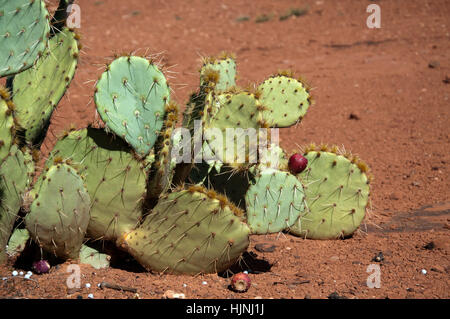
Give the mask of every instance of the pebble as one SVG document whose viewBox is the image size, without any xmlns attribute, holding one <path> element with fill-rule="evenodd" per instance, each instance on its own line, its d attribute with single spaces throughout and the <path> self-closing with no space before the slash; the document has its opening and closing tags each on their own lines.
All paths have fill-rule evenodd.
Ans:
<svg viewBox="0 0 450 319">
<path fill-rule="evenodd" d="M 5 281 L 9 278 L 6 277 L 3 277 L 2 280 Z"/>
<path fill-rule="evenodd" d="M 91 286 L 91 284 L 90 283 L 86 283 L 85 287 L 88 288 L 92 287 Z"/>
<path fill-rule="evenodd" d="M 33 275 L 33 272 L 32 271 L 28 271 L 27 274 L 27 275 L 31 275 L 29 276 Z"/>
<path fill-rule="evenodd" d="M 186 289 L 187 285 L 188 284 L 183 284 L 183 288 L 184 286 Z"/>
<path fill-rule="evenodd" d="M 19 273 L 20 276 L 23 276 L 24 274 L 21 270 Z"/>
<path fill-rule="evenodd" d="M 277 246 L 266 243 L 260 243 L 255 245 L 255 249 L 260 252 L 274 252 Z"/>
<path fill-rule="evenodd" d="M 207 285 L 207 282 L 205 281 L 202 282 L 203 285 Z"/>
<path fill-rule="evenodd" d="M 13 276 L 17 276 L 18 274 L 18 272 L 17 271 L 13 271 L 12 274 Z"/>
<path fill-rule="evenodd" d="M 164 293 L 163 298 L 168 299 L 186 299 L 185 294 L 181 293 L 175 293 L 175 292 L 171 290 L 168 290 Z"/>
<path fill-rule="evenodd" d="M 424 269 L 422 269 L 421 272 L 424 276 L 425 275 L 427 274 L 427 271 Z"/>
<path fill-rule="evenodd" d="M 23 277 L 26 279 L 30 279 L 31 278 L 31 274 L 28 274 L 28 273 Z"/>
<path fill-rule="evenodd" d="M 250 272 L 247 271 L 243 271 L 244 274 L 248 274 Z"/>
<path fill-rule="evenodd" d="M 88 298 L 90 299 L 94 299 L 94 295 L 92 294 L 88 294 Z"/>
</svg>

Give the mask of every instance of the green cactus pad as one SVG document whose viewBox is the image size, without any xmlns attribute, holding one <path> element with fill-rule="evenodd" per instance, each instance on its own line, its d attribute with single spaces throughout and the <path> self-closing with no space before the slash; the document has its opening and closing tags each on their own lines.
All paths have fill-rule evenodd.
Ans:
<svg viewBox="0 0 450 319">
<path fill-rule="evenodd" d="M 279 232 L 292 226 L 304 210 L 304 190 L 301 182 L 294 176 L 289 173 L 273 169 L 266 169 L 256 176 L 254 181 L 248 190 L 245 196 L 245 200 L 247 209 L 247 217 L 249 226 L 254 234 L 263 234 Z"/>
<path fill-rule="evenodd" d="M 246 129 L 254 130 L 258 139 L 259 133 L 259 128 L 266 127 L 266 123 L 261 117 L 261 111 L 263 108 L 253 94 L 244 91 L 236 93 L 227 93 L 224 98 L 219 100 L 222 104 L 217 113 L 205 126 L 205 130 L 210 129 L 218 129 L 222 132 L 223 144 L 223 149 L 215 149 L 211 147 L 211 151 L 222 161 L 230 164 L 235 163 L 246 163 L 252 159 L 257 159 L 257 148 L 250 152 L 249 147 L 249 143 L 245 143 L 245 149 L 242 149 L 242 144 L 235 142 L 231 145 L 227 145 L 225 135 L 227 128 L 242 129 L 240 132 L 236 129 L 236 139 L 245 138 L 246 134 Z M 226 152 L 230 148 L 232 159 L 226 159 Z M 238 158 L 239 154 L 246 157 L 244 158 Z M 211 140 L 208 140 L 211 146 Z M 252 140 L 250 142 L 254 147 Z"/>
<path fill-rule="evenodd" d="M 0 77 L 11 75 L 21 72 L 31 67 L 42 54 L 45 50 L 50 29 L 47 10 L 46 10 L 44 1 L 36 0 L 0 0 Z"/>
<path fill-rule="evenodd" d="M 219 91 L 223 91 L 227 90 L 236 85 L 236 63 L 234 58 L 230 55 L 223 55 L 222 57 L 216 58 L 206 58 L 204 62 L 200 71 L 200 78 L 201 86 L 208 85 L 208 82 L 213 82 L 214 90 Z"/>
<path fill-rule="evenodd" d="M 151 62 L 142 57 L 130 56 L 123 56 L 113 61 L 107 68 L 97 83 L 95 97 L 98 113 L 109 129 L 129 143 L 139 155 L 143 157 L 149 153 L 155 142 L 163 125 L 165 105 L 169 102 L 170 91 L 163 73 Z"/>
<path fill-rule="evenodd" d="M 84 245 L 82 245 L 79 256 L 81 265 L 82 264 L 88 264 L 97 269 L 109 268 L 110 264 L 110 260 L 111 258 L 109 255 L 101 253 L 98 251 L 88 246 Z"/>
<path fill-rule="evenodd" d="M 15 229 L 12 234 L 9 240 L 7 250 L 7 254 L 12 257 L 19 254 L 25 249 L 26 245 L 30 238 L 30 234 L 27 229 Z"/>
<path fill-rule="evenodd" d="M 167 191 L 170 187 L 174 171 L 172 167 L 171 153 L 173 144 L 172 143 L 172 134 L 178 119 L 178 106 L 175 104 L 169 104 L 166 108 L 166 117 L 161 134 L 158 138 L 155 147 L 156 152 L 155 161 L 153 164 L 148 180 L 147 193 L 148 198 L 157 199 L 162 193 Z"/>
<path fill-rule="evenodd" d="M 311 103 L 309 91 L 301 81 L 285 75 L 277 75 L 267 79 L 258 87 L 258 91 L 261 92 L 260 101 L 268 109 L 263 112 L 263 117 L 271 127 L 288 127 L 297 123 L 304 117 Z"/>
<path fill-rule="evenodd" d="M 10 98 L 9 92 L 5 88 L 0 85 L 0 160 L 4 158 L 8 155 L 10 149 L 14 138 L 15 132 L 15 125 L 13 115 L 14 105 Z"/>
<path fill-rule="evenodd" d="M 290 230 L 293 234 L 313 239 L 330 239 L 343 238 L 354 233 L 364 218 L 369 195 L 369 180 L 366 174 L 367 166 L 354 157 L 350 159 L 329 151 L 314 150 L 304 155 L 308 160 L 308 166 L 298 177 L 305 187 L 307 209 Z"/>
<path fill-rule="evenodd" d="M 248 169 L 253 175 L 257 175 L 259 171 L 260 172 L 266 169 L 270 168 L 279 170 L 284 171 L 288 171 L 288 160 L 287 156 L 285 152 L 282 148 L 275 144 L 270 144 L 267 148 L 263 148 L 259 154 L 258 164 L 253 166 Z"/>
<path fill-rule="evenodd" d="M 26 156 L 25 157 L 23 152 L 18 149 L 16 145 L 13 145 L 10 150 L 8 156 L 3 159 L 0 165 L 0 249 L 0 263 L 6 260 L 5 249 L 22 203 L 22 198 L 32 179 L 32 175 L 29 171 L 29 167 L 34 165 Z"/>
<path fill-rule="evenodd" d="M 186 190 L 176 191 L 160 199 L 159 203 L 146 218 L 140 227 L 124 236 L 122 246 L 147 269 L 160 272 L 192 274 L 220 272 L 227 269 L 234 264 L 248 247 L 250 231 L 246 223 L 242 221 L 243 212 L 232 205 L 225 197 L 200 187 L 193 186 Z"/>
<path fill-rule="evenodd" d="M 74 164 L 78 165 L 80 173 L 86 177 L 86 185 L 92 201 L 91 218 L 86 235 L 93 239 L 116 240 L 118 236 L 135 228 L 141 219 L 141 203 L 146 193 L 146 172 L 143 164 L 135 159 L 129 146 L 116 136 L 106 133 L 102 130 L 91 128 L 82 130 L 70 132 L 67 136 L 57 142 L 47 162 L 49 166 L 53 159 L 59 157 L 72 160 Z"/>
<path fill-rule="evenodd" d="M 15 115 L 19 125 L 24 132 L 25 141 L 35 144 L 40 144 L 45 136 L 46 130 L 49 124 L 50 118 L 57 105 L 65 93 L 76 71 L 79 52 L 77 39 L 78 37 L 75 33 L 66 28 L 49 40 L 49 47 L 38 61 L 35 67 L 29 69 L 15 76 L 13 82 L 13 100 L 16 106 L 16 111 Z"/>
<path fill-rule="evenodd" d="M 89 212 L 91 201 L 88 193 L 84 185 L 84 181 L 74 168 L 64 163 L 52 165 L 45 174 L 42 174 L 34 186 L 31 192 L 34 199 L 30 207 L 30 211 L 25 218 L 25 224 L 33 239 L 38 245 L 48 252 L 53 254 L 58 257 L 66 259 L 71 258 L 73 259 L 78 258 L 81 247 L 83 243 L 90 217 Z"/>
</svg>

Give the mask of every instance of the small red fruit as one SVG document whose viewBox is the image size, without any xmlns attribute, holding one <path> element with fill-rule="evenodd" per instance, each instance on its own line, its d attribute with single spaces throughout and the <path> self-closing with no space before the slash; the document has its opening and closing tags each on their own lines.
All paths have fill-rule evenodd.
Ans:
<svg viewBox="0 0 450 319">
<path fill-rule="evenodd" d="M 49 263 L 45 260 L 40 260 L 38 261 L 33 263 L 33 269 L 34 269 L 36 273 L 40 274 L 44 273 L 48 273 L 51 267 Z"/>
<path fill-rule="evenodd" d="M 237 273 L 232 277 L 231 282 L 231 286 L 234 291 L 239 292 L 245 292 L 249 289 L 251 285 L 251 281 L 248 275 L 244 273 Z"/>
<path fill-rule="evenodd" d="M 296 153 L 289 158 L 288 166 L 290 171 L 294 174 L 298 174 L 302 172 L 307 167 L 308 161 L 305 157 L 300 154 Z"/>
</svg>

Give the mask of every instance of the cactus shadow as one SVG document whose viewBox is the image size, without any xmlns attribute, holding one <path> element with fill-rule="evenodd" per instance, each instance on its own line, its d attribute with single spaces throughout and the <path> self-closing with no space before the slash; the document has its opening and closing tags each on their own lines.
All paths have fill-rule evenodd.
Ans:
<svg viewBox="0 0 450 319">
<path fill-rule="evenodd" d="M 257 254 L 251 251 L 252 252 L 245 252 L 242 256 L 242 258 L 228 269 L 222 272 L 219 272 L 218 275 L 223 278 L 230 278 L 233 274 L 241 272 L 246 271 L 253 274 L 258 274 L 268 272 L 270 272 L 273 265 L 264 259 L 258 258 Z"/>
</svg>

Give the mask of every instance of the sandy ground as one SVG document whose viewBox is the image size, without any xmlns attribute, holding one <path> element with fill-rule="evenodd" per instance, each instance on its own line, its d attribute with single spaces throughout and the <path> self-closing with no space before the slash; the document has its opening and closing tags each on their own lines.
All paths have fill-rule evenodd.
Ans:
<svg viewBox="0 0 450 319">
<path fill-rule="evenodd" d="M 0 267 L 0 276 L 9 278 L 0 282 L 0 297 L 41 298 L 75 298 L 93 293 L 96 298 L 134 298 L 136 293 L 97 288 L 97 284 L 104 281 L 136 288 L 140 298 L 161 298 L 169 288 L 193 298 L 326 298 L 333 292 L 349 298 L 449 298 L 450 160 L 449 146 L 450 42 L 450 4 L 446 1 L 377 1 L 381 8 L 381 29 L 369 29 L 366 25 L 368 1 L 209 1 L 204 0 L 182 1 L 98 1 L 78 0 L 81 10 L 81 32 L 84 48 L 74 81 L 52 118 L 49 135 L 42 148 L 44 158 L 53 146 L 58 135 L 72 124 L 81 129 L 94 120 L 93 85 L 114 53 L 131 52 L 151 54 L 162 63 L 173 89 L 173 99 L 184 106 L 190 92 L 198 86 L 198 70 L 201 56 L 214 55 L 224 50 L 237 53 L 239 85 L 246 86 L 258 83 L 279 69 L 292 69 L 306 78 L 312 86 L 316 103 L 299 126 L 280 130 L 281 145 L 289 152 L 301 145 L 311 142 L 343 145 L 369 163 L 375 178 L 371 186 L 371 212 L 362 228 L 352 239 L 332 241 L 311 241 L 287 235 L 254 236 L 247 257 L 253 286 L 246 294 L 237 294 L 228 289 L 229 280 L 219 275 L 189 276 L 158 275 L 144 272 L 131 261 L 118 262 L 109 270 L 98 270 L 82 265 L 82 287 L 89 282 L 92 288 L 68 289 L 66 283 L 68 262 L 52 269 L 49 274 L 33 277 L 37 282 L 9 277 L 14 266 Z M 372 264 L 380 266 L 380 288 L 369 288 L 367 282 Z M 306 15 L 279 20 L 291 8 L 306 9 Z M 276 246 L 274 252 L 260 252 L 255 247 L 259 242 Z M 381 262 L 371 261 L 380 251 L 385 259 Z M 257 23 L 264 14 L 269 20 Z"/>
</svg>

